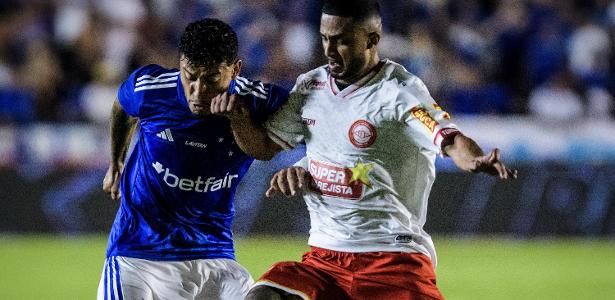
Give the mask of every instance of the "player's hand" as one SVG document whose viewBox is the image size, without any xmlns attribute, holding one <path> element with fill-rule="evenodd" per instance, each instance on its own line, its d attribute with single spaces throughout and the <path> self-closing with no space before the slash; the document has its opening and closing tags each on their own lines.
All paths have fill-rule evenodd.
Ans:
<svg viewBox="0 0 615 300">
<path fill-rule="evenodd" d="M 249 112 L 247 108 L 241 100 L 239 95 L 235 94 L 230 94 L 227 92 L 219 94 L 211 100 L 210 109 L 211 113 L 225 116 L 232 121 L 241 121 L 246 120 L 249 116 Z"/>
<path fill-rule="evenodd" d="M 120 182 L 121 174 L 123 170 L 123 163 L 112 163 L 109 167 L 104 178 L 103 183 L 103 188 L 104 192 L 108 194 L 113 200 L 119 200 L 121 196 L 120 189 Z"/>
<path fill-rule="evenodd" d="M 493 176 L 499 176 L 500 179 L 504 180 L 517 178 L 517 170 L 507 168 L 504 164 L 500 159 L 500 150 L 496 148 L 486 155 L 478 157 L 474 159 L 475 167 L 472 171 L 477 173 L 478 172 L 483 172 L 489 174 Z"/>
<path fill-rule="evenodd" d="M 278 193 L 283 194 L 288 197 L 295 196 L 300 191 L 306 191 L 319 192 L 311 175 L 303 167 L 289 167 L 281 170 L 274 174 L 270 182 L 270 186 L 266 193 L 266 197 L 271 197 Z"/>
</svg>

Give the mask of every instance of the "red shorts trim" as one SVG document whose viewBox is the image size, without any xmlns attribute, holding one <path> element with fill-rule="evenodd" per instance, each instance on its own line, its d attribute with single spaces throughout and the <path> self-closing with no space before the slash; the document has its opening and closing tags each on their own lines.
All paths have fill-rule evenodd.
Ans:
<svg viewBox="0 0 615 300">
<path fill-rule="evenodd" d="M 287 292 L 311 299 L 388 299 L 403 300 L 444 299 L 436 285 L 435 273 L 428 257 L 420 253 L 386 252 L 348 253 L 312 247 L 310 251 L 304 254 L 301 262 L 285 262 L 277 263 L 258 280 L 257 285 L 268 285 L 279 288 L 284 287 Z"/>
</svg>

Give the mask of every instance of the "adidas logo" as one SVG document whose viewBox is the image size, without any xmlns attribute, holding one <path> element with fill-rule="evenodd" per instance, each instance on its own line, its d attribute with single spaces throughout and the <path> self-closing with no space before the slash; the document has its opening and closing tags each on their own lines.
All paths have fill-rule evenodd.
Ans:
<svg viewBox="0 0 615 300">
<path fill-rule="evenodd" d="M 174 142 L 174 140 L 170 129 L 168 128 L 156 134 L 156 136 L 162 139 L 167 141 Z"/>
</svg>

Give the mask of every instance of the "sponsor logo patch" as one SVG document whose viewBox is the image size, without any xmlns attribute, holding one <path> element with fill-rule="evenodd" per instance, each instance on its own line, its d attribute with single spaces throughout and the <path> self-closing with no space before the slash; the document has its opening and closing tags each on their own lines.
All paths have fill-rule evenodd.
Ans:
<svg viewBox="0 0 615 300">
<path fill-rule="evenodd" d="M 351 183 L 358 181 L 370 188 L 372 187 L 371 181 L 369 180 L 368 175 L 371 170 L 373 167 L 373 163 L 364 164 L 361 160 L 358 160 L 354 167 L 350 168 L 352 175 L 350 182 Z"/>
<path fill-rule="evenodd" d="M 363 183 L 359 180 L 352 180 L 353 176 L 352 170 L 348 168 L 343 168 L 315 161 L 310 160 L 309 165 L 309 171 L 316 183 L 318 188 L 323 195 L 339 198 L 355 200 L 361 198 L 363 191 Z"/>
<path fill-rule="evenodd" d="M 316 121 L 317 120 L 307 118 L 302 118 L 303 125 L 304 124 L 309 126 L 312 125 L 312 126 L 315 125 Z"/>
<path fill-rule="evenodd" d="M 207 144 L 202 143 L 198 142 L 190 141 L 185 141 L 185 145 L 187 146 L 194 147 L 198 148 L 205 149 L 207 148 Z"/>
<path fill-rule="evenodd" d="M 171 188 L 178 188 L 183 191 L 190 192 L 197 192 L 201 193 L 214 192 L 223 189 L 228 189 L 232 188 L 233 180 L 239 178 L 238 174 L 232 174 L 226 173 L 226 175 L 220 178 L 213 177 L 203 178 L 199 176 L 195 178 L 183 178 L 170 172 L 172 171 L 167 167 L 163 166 L 160 162 L 157 161 L 151 164 L 155 170 L 162 178 L 165 184 Z"/>
<path fill-rule="evenodd" d="M 435 129 L 435 127 L 439 125 L 439 123 L 434 119 L 429 114 L 424 108 L 417 106 L 411 109 L 411 114 L 418 120 L 423 124 L 433 133 Z"/>
<path fill-rule="evenodd" d="M 436 111 L 440 111 L 444 112 L 443 118 L 447 119 L 448 120 L 452 119 L 451 118 L 450 114 L 449 113 L 444 111 L 439 105 L 434 103 L 433 105 L 434 109 L 438 110 Z"/>
<path fill-rule="evenodd" d="M 321 90 L 325 88 L 326 82 L 313 79 L 313 80 L 306 81 L 304 84 L 305 89 L 312 90 Z"/>
<path fill-rule="evenodd" d="M 358 120 L 353 123 L 348 132 L 349 139 L 354 146 L 360 148 L 366 148 L 372 145 L 375 141 L 377 137 L 377 132 L 375 127 L 366 120 Z"/>
<path fill-rule="evenodd" d="M 413 241 L 412 236 L 406 235 L 399 235 L 395 237 L 395 242 L 398 243 L 411 243 Z"/>
</svg>

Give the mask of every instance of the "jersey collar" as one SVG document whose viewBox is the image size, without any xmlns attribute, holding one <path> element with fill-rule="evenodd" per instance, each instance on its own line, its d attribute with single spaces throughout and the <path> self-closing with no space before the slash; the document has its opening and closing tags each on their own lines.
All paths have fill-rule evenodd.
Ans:
<svg viewBox="0 0 615 300">
<path fill-rule="evenodd" d="M 357 81 L 340 91 L 335 82 L 335 80 L 329 73 L 328 76 L 329 86 L 333 94 L 338 97 L 345 98 L 356 91 L 362 87 L 375 77 L 385 64 L 385 60 L 382 60 L 367 74 Z"/>
</svg>

